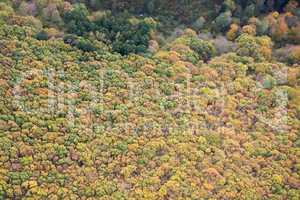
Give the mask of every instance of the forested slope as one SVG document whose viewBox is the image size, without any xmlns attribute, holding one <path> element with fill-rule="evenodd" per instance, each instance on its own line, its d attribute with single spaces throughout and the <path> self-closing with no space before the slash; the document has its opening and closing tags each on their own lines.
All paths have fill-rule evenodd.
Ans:
<svg viewBox="0 0 300 200">
<path fill-rule="evenodd" d="M 171 31 L 160 32 L 164 24 L 157 15 L 145 12 L 147 16 L 137 16 L 130 9 L 140 5 L 132 1 L 92 1 L 79 3 L 59 0 L 55 1 L 4 1 L 0 7 L 0 199 L 221 199 L 287 199 L 298 200 L 300 196 L 300 85 L 299 9 L 296 1 L 283 2 L 284 8 L 264 4 L 259 16 L 251 16 L 243 22 L 232 21 L 221 31 L 207 24 L 196 29 L 187 23 L 177 28 L 173 35 L 168 35 Z M 200 10 L 204 8 L 202 1 L 152 1 L 169 14 L 183 2 L 182 10 L 196 4 Z M 252 5 L 230 0 L 224 3 L 243 8 Z M 206 8 L 222 5 L 222 1 L 209 1 Z M 120 4 L 128 9 L 128 13 L 119 13 Z M 266 29 L 259 28 L 262 22 L 268 24 Z M 176 27 L 165 24 L 172 30 Z"/>
</svg>

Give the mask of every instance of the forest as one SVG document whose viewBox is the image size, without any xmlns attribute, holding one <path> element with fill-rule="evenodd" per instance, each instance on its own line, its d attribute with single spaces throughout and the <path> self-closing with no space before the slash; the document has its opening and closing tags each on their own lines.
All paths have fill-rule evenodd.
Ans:
<svg viewBox="0 0 300 200">
<path fill-rule="evenodd" d="M 51 200 L 201 200 L 300 200 L 300 1 L 292 0 L 0 0 L 0 199 Z"/>
</svg>

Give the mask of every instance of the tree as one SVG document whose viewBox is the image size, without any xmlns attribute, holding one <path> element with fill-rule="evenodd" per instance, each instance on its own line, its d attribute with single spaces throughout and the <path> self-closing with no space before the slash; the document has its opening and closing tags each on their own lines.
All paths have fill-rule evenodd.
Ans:
<svg viewBox="0 0 300 200">
<path fill-rule="evenodd" d="M 237 38 L 238 49 L 237 50 L 238 55 L 245 56 L 249 56 L 254 58 L 257 60 L 263 60 L 267 59 L 267 60 L 271 58 L 272 49 L 272 42 L 270 38 L 266 36 L 257 37 L 247 34 L 243 34 Z"/>
<path fill-rule="evenodd" d="M 214 26 L 217 31 L 225 31 L 231 23 L 232 21 L 232 13 L 230 11 L 226 11 L 226 12 L 220 14 L 215 20 L 215 24 Z"/>
<path fill-rule="evenodd" d="M 290 43 L 295 44 L 300 44 L 300 25 L 299 23 L 296 27 L 292 27 L 289 33 L 288 34 L 288 38 L 290 42 Z"/>
<path fill-rule="evenodd" d="M 300 46 L 294 46 L 296 47 L 292 47 L 290 53 L 288 55 L 288 62 L 292 64 L 298 63 L 299 65 L 300 61 Z"/>
<path fill-rule="evenodd" d="M 232 24 L 231 23 L 230 28 L 226 35 L 229 40 L 232 41 L 236 38 L 238 34 L 239 26 L 236 24 Z"/>
<path fill-rule="evenodd" d="M 272 37 L 274 40 L 279 42 L 285 40 L 287 36 L 288 30 L 289 29 L 286 23 L 285 18 L 284 16 L 280 16 L 279 18 L 278 16 L 277 23 L 273 26 L 271 28 L 271 33 L 270 33 Z"/>
<path fill-rule="evenodd" d="M 234 1 L 235 0 L 225 0 L 222 5 L 223 9 L 223 10 L 227 11 L 228 10 L 232 12 L 234 12 L 235 8 L 236 10 L 236 5 Z"/>
<path fill-rule="evenodd" d="M 48 40 L 49 38 L 47 32 L 43 30 L 43 31 L 40 32 L 36 34 L 36 39 L 41 40 Z"/>
<path fill-rule="evenodd" d="M 50 4 L 43 8 L 42 11 L 42 19 L 45 24 L 50 25 L 58 27 L 62 26 L 63 21 L 58 10 L 58 6 L 55 4 Z"/>
<path fill-rule="evenodd" d="M 13 9 L 9 6 L 2 2 L 0 2 L 0 25 L 3 20 L 3 24 L 4 22 L 4 21 L 8 20 L 8 19 L 13 13 Z"/>
<path fill-rule="evenodd" d="M 242 27 L 242 33 L 244 33 L 255 36 L 256 35 L 256 31 L 255 26 L 247 25 L 246 25 Z"/>
<path fill-rule="evenodd" d="M 206 21 L 204 17 L 199 17 L 195 22 L 193 25 L 194 29 L 197 30 L 201 30 L 199 29 L 203 28 L 204 25 Z"/>
<path fill-rule="evenodd" d="M 131 53 L 143 53 L 147 51 L 149 43 L 151 33 L 155 30 L 156 26 L 156 22 L 151 18 L 145 18 L 141 20 L 135 19 L 128 19 L 128 16 L 125 14 L 119 16 L 115 16 L 108 14 L 102 17 L 95 20 L 94 23 L 94 30 L 100 32 L 104 32 L 106 40 L 110 42 L 112 46 L 113 51 L 117 52 L 123 55 L 127 55 Z"/>
<path fill-rule="evenodd" d="M 196 38 L 192 38 L 190 42 L 190 46 L 192 50 L 193 50 L 198 54 L 200 58 L 204 60 L 205 62 L 209 60 L 216 55 L 216 50 L 213 44 L 207 41 L 201 40 Z"/>
<path fill-rule="evenodd" d="M 255 21 L 257 35 L 261 36 L 262 35 L 266 35 L 268 33 L 269 25 L 268 21 L 265 19 L 259 20 L 261 19 L 256 19 L 256 23 Z"/>
<path fill-rule="evenodd" d="M 234 51 L 236 48 L 236 44 L 234 42 L 227 40 L 227 38 L 223 36 L 219 36 L 217 37 L 212 41 L 217 51 L 218 55 L 219 55 L 230 52 Z"/>
<path fill-rule="evenodd" d="M 88 18 L 89 12 L 85 5 L 83 4 L 75 4 L 71 10 L 66 12 L 63 17 L 64 21 L 67 26 L 67 31 L 70 33 L 72 33 L 77 35 L 82 36 L 86 33 L 92 30 L 92 25 L 89 19 Z"/>
<path fill-rule="evenodd" d="M 243 20 L 246 21 L 251 17 L 252 17 L 256 15 L 256 11 L 255 8 L 256 8 L 254 4 L 251 4 L 247 6 L 243 12 Z"/>
<path fill-rule="evenodd" d="M 89 52 L 97 50 L 96 49 L 96 47 L 94 47 L 93 43 L 86 39 L 81 38 L 81 39 L 78 40 L 76 46 L 79 49 L 83 51 Z"/>
</svg>

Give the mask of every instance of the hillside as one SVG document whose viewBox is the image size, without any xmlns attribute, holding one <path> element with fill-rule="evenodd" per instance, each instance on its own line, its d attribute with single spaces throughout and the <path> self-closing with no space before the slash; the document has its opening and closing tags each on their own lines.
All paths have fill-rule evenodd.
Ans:
<svg viewBox="0 0 300 200">
<path fill-rule="evenodd" d="M 297 1 L 235 1 L 231 0 L 197 1 L 108 1 L 104 0 L 80 1 L 28 1 L 0 1 L 0 199 L 136 199 L 141 200 L 170 199 L 229 199 L 287 199 L 300 200 L 300 10 Z"/>
</svg>

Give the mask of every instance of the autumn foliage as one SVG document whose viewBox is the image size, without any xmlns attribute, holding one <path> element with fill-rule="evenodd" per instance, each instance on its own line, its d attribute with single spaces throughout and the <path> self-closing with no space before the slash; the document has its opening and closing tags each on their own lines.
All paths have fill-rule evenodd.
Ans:
<svg viewBox="0 0 300 200">
<path fill-rule="evenodd" d="M 215 199 L 300 199 L 300 83 L 299 10 L 297 1 L 237 1 L 233 0 L 219 1 L 124 1 L 79 1 L 41 1 L 3 1 L 0 5 L 0 199 L 114 199 L 118 200 Z M 189 20 L 200 18 L 194 9 L 203 9 L 203 21 L 198 32 L 189 28 Z M 178 21 L 187 23 L 168 35 Z M 219 30 L 215 25 L 226 22 Z M 145 11 L 145 16 L 137 12 Z M 125 8 L 128 12 L 120 13 Z"/>
</svg>

